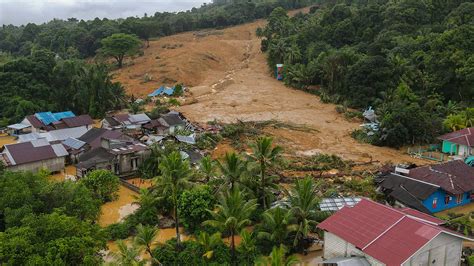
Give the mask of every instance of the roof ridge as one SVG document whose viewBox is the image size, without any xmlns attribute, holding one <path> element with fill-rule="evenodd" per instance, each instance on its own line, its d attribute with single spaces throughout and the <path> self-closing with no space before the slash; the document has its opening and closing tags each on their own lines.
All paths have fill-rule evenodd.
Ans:
<svg viewBox="0 0 474 266">
<path fill-rule="evenodd" d="M 360 250 L 365 250 L 367 248 L 381 237 L 389 231 L 405 218 L 408 217 L 404 215 L 394 223 L 381 233 L 375 238 Z"/>
</svg>

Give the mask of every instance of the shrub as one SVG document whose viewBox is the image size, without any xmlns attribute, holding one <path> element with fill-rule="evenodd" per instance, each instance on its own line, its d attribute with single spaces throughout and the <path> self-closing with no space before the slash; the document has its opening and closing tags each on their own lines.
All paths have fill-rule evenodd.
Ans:
<svg viewBox="0 0 474 266">
<path fill-rule="evenodd" d="M 176 99 L 175 98 L 171 98 L 168 100 L 168 104 L 171 106 L 180 106 L 180 102 Z"/>
<path fill-rule="evenodd" d="M 180 195 L 178 205 L 178 209 L 181 217 L 181 221 L 184 227 L 188 231 L 193 232 L 200 226 L 202 222 L 211 218 L 211 216 L 208 210 L 213 210 L 215 202 L 215 198 L 209 186 L 199 186 L 190 190 L 186 190 Z"/>
<path fill-rule="evenodd" d="M 94 170 L 81 179 L 81 182 L 89 189 L 94 193 L 95 197 L 99 199 L 103 202 L 111 201 L 116 198 L 118 190 L 119 190 L 120 182 L 119 178 L 111 172 L 106 170 Z"/>
<path fill-rule="evenodd" d="M 109 240 L 111 240 L 124 239 L 128 237 L 130 233 L 130 226 L 129 224 L 125 222 L 120 222 L 122 223 L 115 223 L 108 226 L 105 230 L 107 234 Z"/>
</svg>

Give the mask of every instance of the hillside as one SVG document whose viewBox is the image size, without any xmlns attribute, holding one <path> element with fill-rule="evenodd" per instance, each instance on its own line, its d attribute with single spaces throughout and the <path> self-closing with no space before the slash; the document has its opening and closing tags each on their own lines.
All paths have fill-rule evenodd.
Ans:
<svg viewBox="0 0 474 266">
<path fill-rule="evenodd" d="M 127 92 L 136 96 L 145 96 L 161 84 L 172 84 L 177 81 L 182 82 L 190 87 L 191 96 L 187 98 L 188 103 L 178 108 L 191 120 L 197 122 L 206 122 L 216 119 L 223 122 L 233 122 L 237 120 L 254 121 L 275 120 L 302 125 L 314 129 L 310 131 L 301 131 L 279 128 L 267 129 L 267 133 L 276 136 L 276 141 L 295 154 L 313 154 L 319 152 L 336 154 L 346 159 L 357 161 L 368 161 L 372 160 L 399 162 L 413 161 L 414 159 L 398 150 L 359 143 L 349 136 L 351 131 L 359 127 L 360 122 L 350 122 L 335 111 L 335 105 L 321 103 L 319 97 L 287 87 L 273 78 L 268 68 L 264 55 L 260 50 L 260 41 L 255 34 L 256 29 L 265 25 L 265 20 L 225 29 L 205 32 L 191 32 L 167 37 L 151 42 L 149 48 L 145 49 L 143 56 L 134 59 L 130 65 L 116 72 L 116 80 L 121 82 L 126 88 Z M 145 83 L 143 78 L 147 72 L 154 80 Z"/>
</svg>

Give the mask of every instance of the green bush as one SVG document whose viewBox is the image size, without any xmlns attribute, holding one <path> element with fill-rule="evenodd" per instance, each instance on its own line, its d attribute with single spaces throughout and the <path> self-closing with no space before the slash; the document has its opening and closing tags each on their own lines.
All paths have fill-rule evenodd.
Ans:
<svg viewBox="0 0 474 266">
<path fill-rule="evenodd" d="M 120 222 L 122 223 L 115 223 L 108 226 L 105 230 L 107 234 L 109 240 L 126 239 L 130 234 L 130 228 L 131 230 L 129 223 L 125 222 Z"/>
<path fill-rule="evenodd" d="M 81 179 L 80 182 L 82 183 L 89 189 L 94 193 L 95 197 L 99 199 L 103 202 L 111 201 L 116 198 L 120 185 L 120 181 L 118 177 L 111 172 L 106 170 L 94 170 Z"/>
<path fill-rule="evenodd" d="M 180 215 L 182 224 L 187 231 L 193 232 L 200 226 L 202 222 L 211 218 L 211 216 L 208 210 L 213 210 L 215 202 L 215 198 L 209 186 L 199 186 L 192 189 L 184 191 L 179 197 L 178 208 Z"/>
</svg>

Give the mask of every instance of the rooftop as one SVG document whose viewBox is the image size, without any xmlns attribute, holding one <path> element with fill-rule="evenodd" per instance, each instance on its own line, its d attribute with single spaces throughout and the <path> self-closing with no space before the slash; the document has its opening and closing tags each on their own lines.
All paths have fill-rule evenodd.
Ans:
<svg viewBox="0 0 474 266">
<path fill-rule="evenodd" d="M 438 186 L 450 193 L 455 194 L 460 194 L 474 190 L 474 168 L 467 165 L 461 160 L 455 160 L 435 165 L 431 165 L 414 168 L 409 171 L 408 177 L 424 182 Z"/>
<path fill-rule="evenodd" d="M 443 135 L 439 137 L 438 138 L 442 140 L 450 141 L 450 142 L 471 147 L 474 147 L 474 127 L 470 127 Z"/>
<path fill-rule="evenodd" d="M 14 144 L 5 145 L 4 153 L 3 154 L 7 157 L 9 165 L 16 165 L 51 159 L 59 157 L 67 156 L 67 152 L 62 144 L 58 144 L 50 145 L 45 139 L 39 139 L 34 141 Z"/>
<path fill-rule="evenodd" d="M 387 265 L 401 265 L 427 243 L 437 236 L 442 233 L 472 241 L 471 239 L 437 225 L 438 221 L 434 218 L 428 217 L 418 212 L 413 212 L 406 209 L 398 210 L 372 201 L 367 199 L 362 199 L 359 203 L 352 207 L 344 207 L 339 211 L 318 225 L 319 228 L 332 233 L 354 245 L 368 255 Z"/>
</svg>

